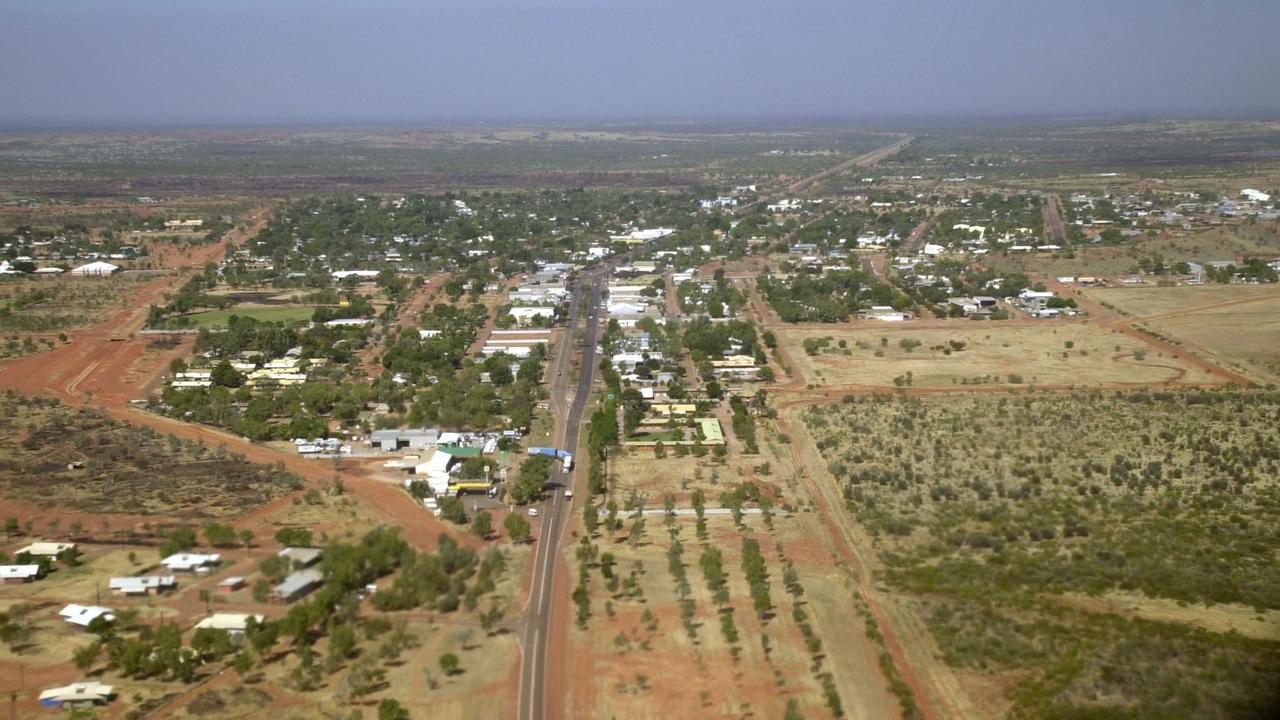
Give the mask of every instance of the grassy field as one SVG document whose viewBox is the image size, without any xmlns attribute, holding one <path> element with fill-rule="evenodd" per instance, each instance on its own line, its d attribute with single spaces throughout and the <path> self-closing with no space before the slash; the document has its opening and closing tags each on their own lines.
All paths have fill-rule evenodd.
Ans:
<svg viewBox="0 0 1280 720">
<path fill-rule="evenodd" d="M 1235 226 L 1185 232 L 1166 232 L 1153 237 L 1143 236 L 1117 246 L 1081 246 L 1071 255 L 1054 255 L 1023 253 L 997 253 L 985 256 L 983 264 L 998 272 L 1017 272 L 1045 276 L 1096 276 L 1113 277 L 1138 271 L 1140 261 L 1160 258 L 1169 266 L 1183 261 L 1203 264 L 1212 261 L 1237 261 L 1240 257 L 1254 255 L 1270 256 L 1280 252 L 1280 232 L 1273 223 Z"/>
<path fill-rule="evenodd" d="M 1141 341 L 1089 323 L 1046 321 L 1032 324 L 956 321 L 946 328 L 930 327 L 915 328 L 909 324 L 860 329 L 834 328 L 785 328 L 779 331 L 781 342 L 790 342 L 805 382 L 821 385 L 854 385 L 888 387 L 906 383 L 909 372 L 911 387 L 948 387 L 965 384 L 1074 384 L 1083 386 L 1112 383 L 1214 382 L 1212 376 L 1152 351 Z M 829 344 L 812 355 L 800 350 L 806 340 L 830 338 Z M 920 344 L 908 351 L 903 342 Z M 964 343 L 958 351 L 952 343 Z"/>
<path fill-rule="evenodd" d="M 892 592 L 925 621 L 946 663 L 956 669 L 972 695 L 1004 698 L 991 715 L 1030 718 L 1099 717 L 1263 718 L 1275 707 L 1275 668 L 1280 666 L 1280 576 L 1271 556 L 1280 539 L 1271 520 L 1280 505 L 1277 458 L 1266 431 L 1280 404 L 1280 394 L 1262 391 L 1098 392 L 1025 398 L 978 396 L 919 399 L 869 398 L 807 411 L 804 418 L 827 465 L 825 476 L 844 493 L 848 511 L 871 536 Z"/>
<path fill-rule="evenodd" d="M 1272 285 L 1246 286 L 1205 285 L 1192 287 L 1097 289 L 1087 291 L 1090 296 L 1138 319 L 1141 327 L 1183 345 L 1192 351 L 1260 382 L 1269 383 L 1280 381 L 1280 287 Z"/>
<path fill-rule="evenodd" d="M 166 326 L 188 328 L 219 328 L 226 327 L 230 317 L 252 318 L 264 322 L 309 322 L 316 308 L 309 306 L 268 306 L 264 307 L 248 306 L 238 306 L 223 310 L 214 310 L 178 316 L 167 319 Z"/>
</svg>

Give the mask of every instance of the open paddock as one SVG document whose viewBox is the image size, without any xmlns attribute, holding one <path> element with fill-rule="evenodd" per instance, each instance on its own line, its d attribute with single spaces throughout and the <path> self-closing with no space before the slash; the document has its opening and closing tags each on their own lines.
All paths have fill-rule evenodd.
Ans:
<svg viewBox="0 0 1280 720">
<path fill-rule="evenodd" d="M 1090 290 L 1089 295 L 1137 318 L 1141 327 L 1182 345 L 1193 352 L 1261 382 L 1280 382 L 1280 285 L 1206 285 L 1178 287 Z"/>
<path fill-rule="evenodd" d="M 785 328 L 779 331 L 780 341 L 789 343 L 806 384 L 887 387 L 950 387 L 962 385 L 1023 384 L 1080 385 L 1204 384 L 1218 382 L 1213 376 L 1178 359 L 1162 355 L 1138 339 L 1088 322 L 1054 322 L 1003 324 L 999 322 L 958 321 L 947 326 L 915 327 L 909 323 L 872 329 L 822 328 Z M 818 342 L 830 339 L 812 355 L 803 349 L 805 341 Z"/>
</svg>

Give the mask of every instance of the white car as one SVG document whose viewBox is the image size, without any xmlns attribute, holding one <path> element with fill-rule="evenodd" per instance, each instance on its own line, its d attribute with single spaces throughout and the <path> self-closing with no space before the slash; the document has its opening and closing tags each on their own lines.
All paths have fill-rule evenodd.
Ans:
<svg viewBox="0 0 1280 720">
<path fill-rule="evenodd" d="M 539 510 L 535 507 L 531 507 L 527 509 L 527 514 L 532 517 L 538 516 Z"/>
</svg>

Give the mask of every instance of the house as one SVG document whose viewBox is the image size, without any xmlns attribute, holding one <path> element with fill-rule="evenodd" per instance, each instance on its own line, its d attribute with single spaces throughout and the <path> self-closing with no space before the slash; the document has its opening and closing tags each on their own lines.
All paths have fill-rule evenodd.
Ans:
<svg viewBox="0 0 1280 720">
<path fill-rule="evenodd" d="M 1026 306 L 1039 308 L 1044 306 L 1052 298 L 1056 296 L 1052 291 L 1036 291 L 1029 289 L 1023 289 L 1019 294 L 1019 298 Z"/>
<path fill-rule="evenodd" d="M 96 261 L 74 268 L 71 272 L 72 276 L 83 277 L 105 277 L 111 275 L 120 269 L 119 266 L 103 261 Z"/>
<path fill-rule="evenodd" d="M 208 629 L 225 631 L 234 638 L 242 637 L 246 631 L 250 617 L 257 623 L 261 623 L 265 620 L 265 616 L 260 614 L 224 612 L 219 612 L 203 619 L 195 625 L 195 629 Z"/>
<path fill-rule="evenodd" d="M 199 219 L 188 219 L 186 220 L 168 220 L 164 222 L 164 227 L 169 230 L 182 231 L 192 231 L 199 230 L 203 225 L 203 220 Z"/>
<path fill-rule="evenodd" d="M 246 578 L 243 576 L 233 576 L 221 580 L 217 585 L 218 590 L 225 592 L 233 592 L 246 586 Z"/>
<path fill-rule="evenodd" d="M 341 270 L 330 273 L 334 280 L 341 281 L 353 277 L 364 280 L 372 280 L 377 278 L 380 273 L 378 270 Z"/>
<path fill-rule="evenodd" d="M 115 697 L 114 687 L 90 680 L 59 687 L 51 688 L 40 693 L 39 702 L 42 707 L 71 709 L 96 706 L 105 704 Z"/>
<path fill-rule="evenodd" d="M 22 584 L 34 581 L 39 578 L 40 572 L 40 565 L 0 565 L 0 579 L 5 584 Z"/>
<path fill-rule="evenodd" d="M 109 622 L 114 621 L 115 617 L 112 609 L 100 606 L 86 606 L 72 603 L 64 607 L 58 614 L 66 621 L 71 624 L 86 628 L 96 619 L 101 618 Z"/>
<path fill-rule="evenodd" d="M 50 557 L 55 557 L 66 551 L 74 549 L 77 545 L 74 543 L 67 543 L 38 541 L 31 544 L 16 551 L 15 555 L 20 555 L 25 554 L 33 556 Z"/>
<path fill-rule="evenodd" d="M 660 415 L 665 417 L 690 415 L 695 412 L 698 407 L 694 404 L 653 404 L 650 409 L 657 415 Z"/>
<path fill-rule="evenodd" d="M 172 571 L 207 572 L 210 567 L 217 565 L 220 559 L 220 554 L 178 553 L 165 558 L 160 563 Z"/>
<path fill-rule="evenodd" d="M 310 569 L 304 569 L 287 576 L 283 581 L 272 589 L 272 598 L 277 602 L 291 603 L 315 590 L 323 581 L 323 576 L 318 570 Z"/>
<path fill-rule="evenodd" d="M 277 555 L 290 561 L 290 566 L 297 568 L 304 568 L 315 564 L 321 557 L 324 551 L 320 548 L 302 547 L 287 547 L 277 552 Z"/>
<path fill-rule="evenodd" d="M 874 306 L 867 310 L 859 311 L 859 316 L 864 319 L 872 319 L 884 322 L 902 322 L 913 318 L 913 314 L 907 311 L 898 311 L 890 306 Z"/>
<path fill-rule="evenodd" d="M 177 583 L 174 576 L 134 576 L 111 578 L 109 582 L 109 588 L 114 595 L 127 596 L 146 596 L 171 591 L 177 588 Z"/>
</svg>

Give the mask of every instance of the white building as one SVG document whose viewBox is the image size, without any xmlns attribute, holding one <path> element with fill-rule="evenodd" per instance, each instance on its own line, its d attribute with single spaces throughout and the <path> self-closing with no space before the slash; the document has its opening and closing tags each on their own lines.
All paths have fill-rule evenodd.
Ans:
<svg viewBox="0 0 1280 720">
<path fill-rule="evenodd" d="M 101 618 L 109 622 L 114 621 L 115 617 L 112 609 L 100 606 L 86 606 L 72 603 L 66 606 L 58 613 L 67 623 L 87 628 L 94 620 Z"/>
<path fill-rule="evenodd" d="M 95 261 L 75 268 L 71 271 L 71 275 L 79 277 L 106 277 L 111 275 L 120 269 L 119 266 L 103 261 Z"/>
<path fill-rule="evenodd" d="M 179 553 L 164 558 L 160 563 L 172 571 L 198 571 L 202 569 L 217 565 L 220 559 L 220 554 Z"/>
</svg>

